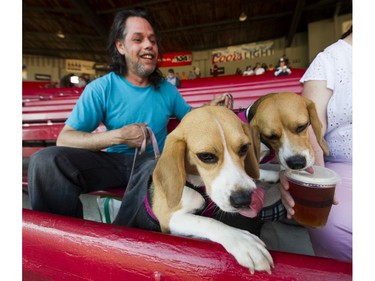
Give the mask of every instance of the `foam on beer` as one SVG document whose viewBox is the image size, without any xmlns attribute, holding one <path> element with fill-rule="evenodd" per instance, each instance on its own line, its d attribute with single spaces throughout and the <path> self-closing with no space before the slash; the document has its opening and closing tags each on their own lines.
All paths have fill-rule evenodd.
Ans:
<svg viewBox="0 0 375 281">
<path fill-rule="evenodd" d="M 310 173 L 302 170 L 286 170 L 285 173 L 289 183 L 289 191 L 295 202 L 294 209 L 295 213 L 293 217 L 297 222 L 308 227 L 317 228 L 323 227 L 326 223 L 332 206 L 336 184 L 340 181 L 340 177 L 333 171 L 327 168 L 319 166 L 313 166 L 314 173 Z"/>
</svg>

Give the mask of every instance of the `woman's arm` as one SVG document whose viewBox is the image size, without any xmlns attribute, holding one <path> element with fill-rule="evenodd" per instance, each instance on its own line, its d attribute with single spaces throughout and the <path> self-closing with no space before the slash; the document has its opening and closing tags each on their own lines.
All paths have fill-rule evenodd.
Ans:
<svg viewBox="0 0 375 281">
<path fill-rule="evenodd" d="M 322 135 L 324 136 L 326 132 L 327 128 L 327 111 L 328 103 L 332 95 L 332 91 L 326 87 L 326 81 L 322 80 L 312 80 L 305 82 L 303 87 L 302 96 L 311 100 L 315 103 L 316 108 L 318 116 L 322 124 Z M 314 133 L 310 125 L 309 129 L 309 133 L 310 141 L 312 145 L 315 155 L 315 164 L 320 166 L 324 166 L 324 161 L 323 152 L 316 139 L 316 138 Z"/>
</svg>

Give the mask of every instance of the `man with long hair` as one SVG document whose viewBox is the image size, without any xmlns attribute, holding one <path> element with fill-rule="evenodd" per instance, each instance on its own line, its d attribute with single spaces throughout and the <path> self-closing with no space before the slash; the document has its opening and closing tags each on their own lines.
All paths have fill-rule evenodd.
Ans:
<svg viewBox="0 0 375 281">
<path fill-rule="evenodd" d="M 118 215 L 114 223 L 119 225 L 136 226 L 135 217 L 145 195 L 145 189 L 137 187 L 147 185 L 156 163 L 154 156 L 153 146 L 148 146 L 144 154 L 137 156 L 135 165 L 133 166 L 134 155 L 145 139 L 149 140 L 149 135 L 145 134 L 145 128 L 149 127 L 156 135 L 158 150 L 162 151 L 166 137 L 168 120 L 173 116 L 180 120 L 191 110 L 191 106 L 186 103 L 176 88 L 165 80 L 158 67 L 158 56 L 161 56 L 159 35 L 153 18 L 144 9 L 123 10 L 115 16 L 109 35 L 108 48 L 112 61 L 112 72 L 89 83 L 84 90 L 57 139 L 57 146 L 44 149 L 31 156 L 28 173 L 31 209 L 68 216 L 83 218 L 83 208 L 79 198 L 80 194 L 117 187 L 128 187 Z M 215 105 L 222 103 L 229 105 L 229 97 L 224 95 L 214 99 L 210 104 Z M 102 123 L 106 128 L 106 132 L 92 133 Z M 129 185 L 131 174 L 132 179 Z"/>
</svg>

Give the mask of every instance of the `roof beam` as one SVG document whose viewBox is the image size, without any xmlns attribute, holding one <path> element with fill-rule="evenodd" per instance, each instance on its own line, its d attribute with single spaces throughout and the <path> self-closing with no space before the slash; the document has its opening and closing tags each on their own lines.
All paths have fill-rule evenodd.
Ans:
<svg viewBox="0 0 375 281">
<path fill-rule="evenodd" d="M 94 41 L 99 41 L 103 42 L 103 39 L 100 37 L 96 35 L 88 35 L 82 34 L 66 33 L 64 31 L 65 38 L 64 40 L 66 41 L 70 39 L 77 39 L 82 40 L 82 39 Z M 56 39 L 56 35 L 54 33 L 46 32 L 28 32 L 22 34 L 23 38 L 32 39 L 36 37 L 45 37 L 45 40 L 50 40 L 50 38 Z"/>
<path fill-rule="evenodd" d="M 171 33 L 197 29 L 215 27 L 222 25 L 233 24 L 238 24 L 239 22 L 237 18 L 235 19 L 226 20 L 213 22 L 208 23 L 191 25 L 173 28 L 162 30 L 159 32 L 164 33 Z M 241 25 L 245 25 L 250 23 L 253 21 L 270 20 L 287 16 L 291 14 L 291 12 L 282 12 L 284 13 L 279 13 L 275 14 L 260 16 L 248 17 L 246 21 Z"/>
<path fill-rule="evenodd" d="M 29 12 L 48 13 L 55 13 L 74 14 L 78 14 L 79 12 L 75 10 L 66 8 L 50 7 L 44 7 L 31 6 L 27 4 L 23 4 L 22 10 L 25 11 Z"/>
<path fill-rule="evenodd" d="M 137 7 L 142 8 L 149 6 L 152 6 L 166 2 L 167 3 L 173 1 L 167 0 L 152 0 L 150 1 L 138 1 L 136 4 Z M 115 13 L 119 11 L 128 9 L 133 8 L 135 4 L 134 3 L 123 6 L 99 11 L 98 10 L 98 14 L 104 14 Z"/>
<path fill-rule="evenodd" d="M 70 0 L 70 1 L 75 8 L 80 12 L 82 16 L 86 21 L 89 24 L 99 33 L 100 37 L 101 37 L 106 40 L 108 35 L 108 31 L 102 23 L 100 18 L 95 12 L 86 2 L 87 1 L 77 0 Z"/>
<path fill-rule="evenodd" d="M 104 51 L 86 50 L 66 49 L 50 49 L 44 48 L 46 49 L 38 48 L 26 48 L 22 50 L 24 54 L 30 54 L 41 53 L 39 54 L 48 53 L 81 53 L 86 54 L 86 53 L 90 54 L 94 54 L 103 55 L 107 56 L 107 53 Z"/>
<path fill-rule="evenodd" d="M 286 49 L 287 48 L 291 46 L 291 45 L 298 26 L 302 15 L 302 13 L 305 7 L 305 0 L 297 0 L 297 3 L 294 11 L 293 16 L 289 30 L 287 37 Z"/>
</svg>

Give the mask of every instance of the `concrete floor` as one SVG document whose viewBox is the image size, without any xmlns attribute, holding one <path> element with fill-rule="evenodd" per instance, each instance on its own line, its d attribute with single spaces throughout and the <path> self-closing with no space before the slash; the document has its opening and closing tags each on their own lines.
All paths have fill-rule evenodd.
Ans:
<svg viewBox="0 0 375 281">
<path fill-rule="evenodd" d="M 308 233 L 306 229 L 289 220 L 287 220 L 280 222 L 266 222 L 262 228 L 261 238 L 266 244 L 268 249 L 272 250 L 309 255 L 314 255 Z M 80 197 L 83 204 L 84 212 L 84 218 L 93 221 L 101 222 L 97 201 L 97 197 L 92 195 L 83 194 Z M 23 208 L 30 209 L 29 199 L 27 194 L 23 193 L 22 204 Z"/>
</svg>

